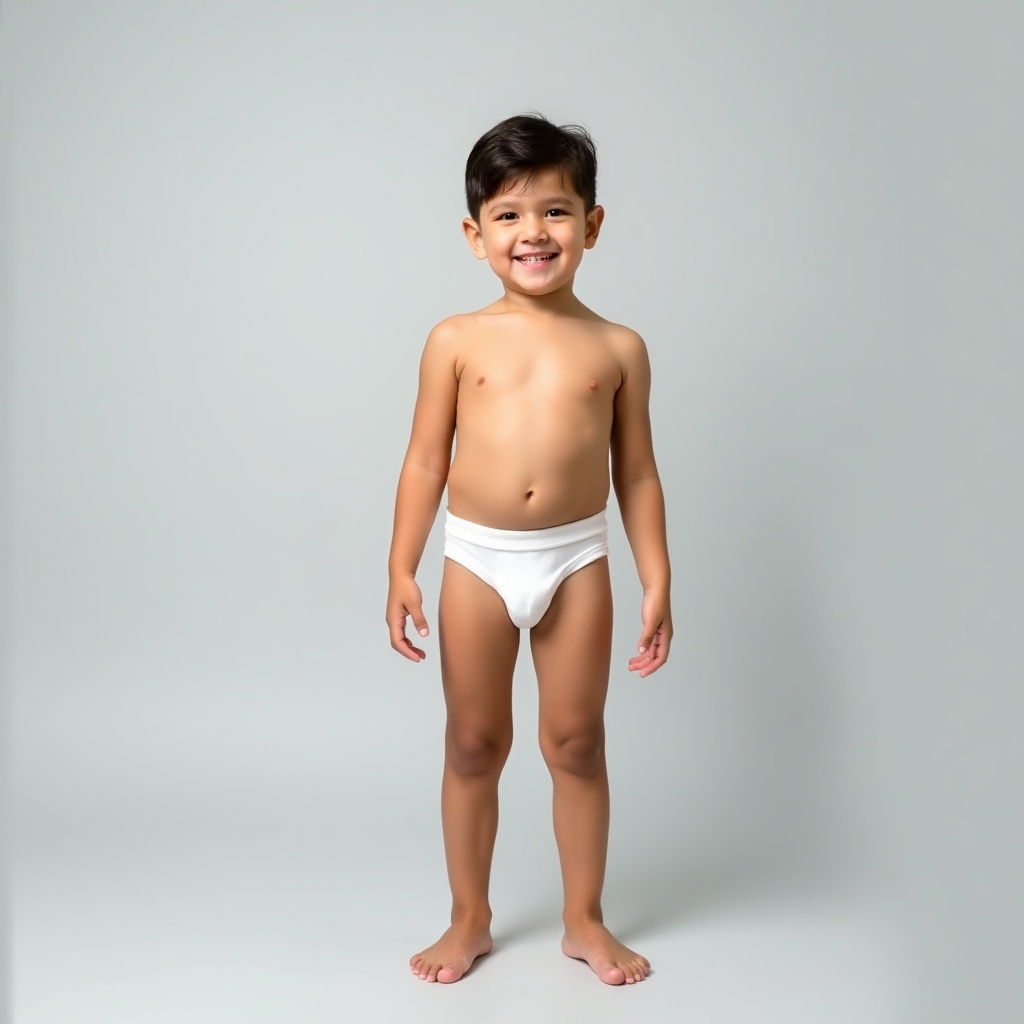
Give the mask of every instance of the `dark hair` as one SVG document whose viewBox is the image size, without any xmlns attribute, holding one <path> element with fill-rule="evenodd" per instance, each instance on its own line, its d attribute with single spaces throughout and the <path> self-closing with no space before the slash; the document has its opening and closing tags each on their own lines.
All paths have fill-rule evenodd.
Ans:
<svg viewBox="0 0 1024 1024">
<path fill-rule="evenodd" d="M 478 219 L 481 205 L 500 193 L 512 182 L 523 179 L 528 182 L 540 171 L 546 168 L 555 168 L 568 175 L 575 191 L 583 198 L 587 214 L 596 206 L 596 151 L 594 143 L 586 129 L 578 125 L 557 126 L 539 114 L 532 113 L 513 116 L 499 123 L 482 136 L 473 147 L 467 160 L 465 181 L 467 206 L 472 217 Z"/>
</svg>

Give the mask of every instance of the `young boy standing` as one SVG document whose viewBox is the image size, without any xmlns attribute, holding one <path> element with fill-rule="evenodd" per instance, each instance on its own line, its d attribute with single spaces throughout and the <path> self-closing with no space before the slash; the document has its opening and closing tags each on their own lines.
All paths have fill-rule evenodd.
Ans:
<svg viewBox="0 0 1024 1024">
<path fill-rule="evenodd" d="M 429 634 L 415 573 L 446 485 L 448 490 L 444 567 L 438 615 L 442 680 L 447 712 L 441 815 L 452 902 L 451 925 L 436 943 L 410 959 L 413 974 L 428 981 L 455 982 L 491 947 L 489 877 L 498 817 L 498 781 L 512 743 L 512 678 L 522 630 L 527 628 L 539 687 L 540 746 L 553 781 L 554 825 L 564 889 L 564 954 L 586 961 L 603 982 L 613 985 L 641 981 L 651 969 L 647 960 L 619 942 L 604 926 L 601 905 L 609 822 L 603 715 L 610 668 L 612 613 L 605 506 L 612 485 L 643 588 L 641 637 L 628 669 L 646 677 L 665 663 L 671 642 L 670 579 L 663 495 L 653 453 L 649 416 L 650 366 L 643 341 L 635 332 L 600 318 L 576 298 L 572 283 L 585 251 L 596 244 L 605 211 L 596 204 L 596 154 L 588 133 L 575 126 L 557 127 L 539 116 L 522 115 L 501 122 L 478 141 L 467 160 L 465 235 L 477 259 L 486 260 L 503 285 L 504 296 L 478 312 L 448 318 L 431 330 L 422 356 L 411 438 L 399 480 L 389 567 L 388 623 L 392 648 L 416 663 L 426 654 L 404 635 L 407 616 L 421 638 Z"/>
</svg>

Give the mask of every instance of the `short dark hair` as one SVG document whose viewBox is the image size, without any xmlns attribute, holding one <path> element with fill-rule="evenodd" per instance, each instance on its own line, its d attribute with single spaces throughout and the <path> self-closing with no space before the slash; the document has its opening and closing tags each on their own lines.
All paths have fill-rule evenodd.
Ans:
<svg viewBox="0 0 1024 1024">
<path fill-rule="evenodd" d="M 523 179 L 529 182 L 540 170 L 554 168 L 568 175 L 575 190 L 584 200 L 585 212 L 589 213 L 596 204 L 596 148 L 588 131 L 581 126 L 572 124 L 557 126 L 539 114 L 531 113 L 510 117 L 493 127 L 476 142 L 467 159 L 465 180 L 467 206 L 474 220 L 478 219 L 481 206 L 500 193 L 512 182 Z"/>
</svg>

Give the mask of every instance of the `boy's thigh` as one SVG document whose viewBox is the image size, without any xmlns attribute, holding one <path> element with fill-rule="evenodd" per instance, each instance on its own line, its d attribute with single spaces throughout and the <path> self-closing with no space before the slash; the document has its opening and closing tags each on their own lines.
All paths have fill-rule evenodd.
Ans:
<svg viewBox="0 0 1024 1024">
<path fill-rule="evenodd" d="M 542 620 L 531 630 L 530 639 L 539 688 L 541 727 L 553 720 L 584 723 L 602 717 L 608 684 L 612 636 L 612 595 L 607 557 L 602 557 L 571 574 L 560 586 Z"/>
<path fill-rule="evenodd" d="M 463 565 L 445 558 L 440 594 L 438 622 L 442 680 L 449 711 L 471 716 L 511 713 L 511 687 L 521 632 L 510 620 L 504 603 L 496 591 Z"/>
</svg>

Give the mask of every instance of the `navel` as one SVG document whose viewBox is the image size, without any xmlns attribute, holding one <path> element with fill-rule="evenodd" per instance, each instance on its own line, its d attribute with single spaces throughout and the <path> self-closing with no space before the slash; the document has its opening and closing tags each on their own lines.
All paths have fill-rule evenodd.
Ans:
<svg viewBox="0 0 1024 1024">
<path fill-rule="evenodd" d="M 532 489 L 530 489 L 525 492 L 525 500 L 529 500 L 533 498 L 535 491 Z"/>
</svg>

